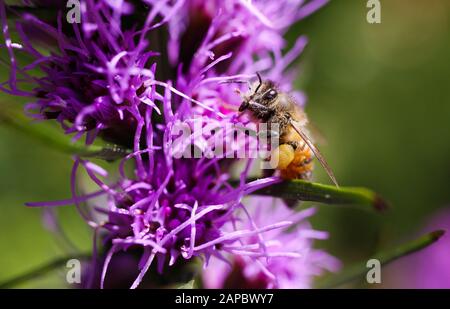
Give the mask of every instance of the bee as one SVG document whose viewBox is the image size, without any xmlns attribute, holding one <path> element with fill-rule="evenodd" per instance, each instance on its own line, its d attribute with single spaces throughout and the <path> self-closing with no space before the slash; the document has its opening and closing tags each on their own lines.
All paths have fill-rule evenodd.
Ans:
<svg viewBox="0 0 450 309">
<path fill-rule="evenodd" d="M 277 162 L 276 169 L 280 171 L 280 176 L 284 179 L 311 179 L 313 168 L 313 159 L 316 157 L 334 184 L 338 186 L 336 179 L 331 169 L 319 150 L 308 136 L 306 128 L 308 121 L 306 114 L 289 94 L 280 90 L 273 81 L 267 80 L 263 81 L 259 73 L 257 73 L 258 81 L 247 94 L 241 94 L 243 100 L 239 108 L 239 112 L 249 112 L 253 121 L 267 123 L 269 130 L 274 124 L 278 124 L 279 136 L 279 146 L 271 151 L 272 162 Z"/>
</svg>

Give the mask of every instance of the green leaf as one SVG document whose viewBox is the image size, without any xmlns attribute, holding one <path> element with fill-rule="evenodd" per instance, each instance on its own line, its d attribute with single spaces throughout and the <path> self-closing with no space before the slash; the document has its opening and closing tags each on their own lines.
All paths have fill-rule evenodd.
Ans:
<svg viewBox="0 0 450 309">
<path fill-rule="evenodd" d="M 60 130 L 46 122 L 33 122 L 21 113 L 13 110 L 4 106 L 0 106 L 0 124 L 8 126 L 22 133 L 27 136 L 44 144 L 54 149 L 68 154 L 77 155 L 83 157 L 88 157 L 97 158 L 110 161 L 123 157 L 130 152 L 115 145 L 109 145 L 105 146 L 97 145 L 86 146 L 83 142 L 72 142 L 69 136 L 62 134 Z"/>
<path fill-rule="evenodd" d="M 364 278 L 368 270 L 366 263 L 370 259 L 375 259 L 379 260 L 381 265 L 385 265 L 393 261 L 425 248 L 434 243 L 445 234 L 445 230 L 436 230 L 436 231 L 426 234 L 421 237 L 406 243 L 387 251 L 381 252 L 368 259 L 366 261 L 362 261 L 352 266 L 329 278 L 318 283 L 317 288 L 333 288 L 355 280 Z"/>
<path fill-rule="evenodd" d="M 90 258 L 90 254 L 77 254 L 79 255 L 69 256 L 57 258 L 34 269 L 25 273 L 0 283 L 0 289 L 12 288 L 18 285 L 40 277 L 54 270 L 66 265 L 67 261 L 73 259 L 86 260 Z"/>
<path fill-rule="evenodd" d="M 194 289 L 194 285 L 195 283 L 194 279 L 190 280 L 189 282 L 182 284 L 177 287 L 177 289 Z"/>
<path fill-rule="evenodd" d="M 293 200 L 318 202 L 326 204 L 349 205 L 361 206 L 369 210 L 374 210 L 381 211 L 386 209 L 388 205 L 378 194 L 366 188 L 354 187 L 339 187 L 310 182 L 298 179 L 296 180 L 285 181 L 259 190 L 252 193 L 258 195 L 264 195 Z"/>
</svg>

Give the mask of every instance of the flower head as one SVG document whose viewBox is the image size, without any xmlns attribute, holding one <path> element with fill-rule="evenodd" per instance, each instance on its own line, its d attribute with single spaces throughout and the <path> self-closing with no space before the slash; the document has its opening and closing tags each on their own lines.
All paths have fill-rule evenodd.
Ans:
<svg viewBox="0 0 450 309">
<path fill-rule="evenodd" d="M 11 67 L 9 80 L 2 85 L 2 90 L 14 95 L 29 97 L 31 101 L 25 108 L 27 113 L 36 119 L 56 119 L 61 125 L 66 133 L 74 133 L 76 138 L 89 131 L 89 143 L 100 132 L 104 138 L 129 146 L 138 124 L 134 115 L 139 107 L 149 104 L 156 109 L 153 102 L 148 101 L 144 81 L 155 78 L 156 57 L 158 53 L 150 49 L 145 35 L 151 26 L 137 18 L 137 25 L 130 25 L 127 21 L 133 11 L 131 4 L 121 1 L 120 6 L 109 1 L 90 0 L 82 2 L 81 10 L 82 23 L 67 23 L 59 4 L 34 2 L 34 5 L 56 10 L 55 20 L 44 20 L 28 13 L 16 12 L 13 7 L 10 14 L 18 14 L 20 18 L 15 27 L 20 43 L 12 42 L 6 17 L 4 3 L 0 5 L 5 43 L 10 56 Z M 19 60 L 24 55 L 31 59 L 25 66 L 19 66 Z M 152 12 L 154 18 L 161 16 L 162 12 Z M 33 90 L 26 90 L 31 85 Z M 140 27 L 138 32 L 136 26 Z"/>
<path fill-rule="evenodd" d="M 239 76 L 248 78 L 256 71 L 266 71 L 266 76 L 278 81 L 285 87 L 289 88 L 292 75 L 283 73 L 287 66 L 303 49 L 307 39 L 302 37 L 288 54 L 282 56 L 282 50 L 287 46 L 281 34 L 294 22 L 310 14 L 326 2 L 322 0 L 311 1 L 306 4 L 300 0 L 282 1 L 208 1 L 148 1 L 150 9 L 146 16 L 139 13 L 144 8 L 148 8 L 143 2 L 131 3 L 122 0 L 114 5 L 111 1 L 89 0 L 81 4 L 81 24 L 66 24 L 60 5 L 53 2 L 32 1 L 28 4 L 57 10 L 56 20 L 42 20 L 31 14 L 19 12 L 11 8 L 11 14 L 21 15 L 15 29 L 21 41 L 13 43 L 6 18 L 5 6 L 1 5 L 2 25 L 6 48 L 9 54 L 11 67 L 9 80 L 0 87 L 10 94 L 29 97 L 32 101 L 25 107 L 28 113 L 37 119 L 55 119 L 60 122 L 66 133 L 82 134 L 88 132 L 95 137 L 99 131 L 106 138 L 129 146 L 131 133 L 138 126 L 134 115 L 136 108 L 147 104 L 155 108 L 154 103 L 148 97 L 149 91 L 144 82 L 158 78 L 173 78 L 173 74 L 163 73 L 174 69 L 177 73 L 173 82 L 186 94 L 217 103 L 218 99 L 230 101 L 229 88 L 216 85 L 221 77 Z M 167 27 L 169 35 L 167 46 L 160 46 L 161 26 Z M 171 65 L 156 71 L 156 64 L 169 60 Z M 19 65 L 22 55 L 26 55 L 31 61 L 23 66 Z M 201 81 L 203 86 L 216 81 L 215 86 L 198 88 Z M 167 49 L 167 54 L 161 55 L 161 49 Z M 33 90 L 27 90 L 31 83 Z"/>
<path fill-rule="evenodd" d="M 108 184 L 100 179 L 107 176 L 107 172 L 91 162 L 80 159 L 75 164 L 74 175 L 78 166 L 82 165 L 94 182 L 98 184 L 108 199 L 107 207 L 97 206 L 93 208 L 99 213 L 107 215 L 102 223 L 94 223 L 94 216 L 84 215 L 89 223 L 96 228 L 106 229 L 108 241 L 111 247 L 105 261 L 102 279 L 102 285 L 105 280 L 109 262 L 115 253 L 138 247 L 144 248 L 140 267 L 141 271 L 131 287 L 137 287 L 151 265 L 155 264 L 160 273 L 166 268 L 175 265 L 180 259 L 189 260 L 194 257 L 201 257 L 205 262 L 212 256 L 221 257 L 226 244 L 235 244 L 242 236 L 256 235 L 287 226 L 291 223 L 286 221 L 270 223 L 257 229 L 249 227 L 227 231 L 223 229 L 225 224 L 236 221 L 235 213 L 237 209 L 246 209 L 241 200 L 243 196 L 270 184 L 279 182 L 278 178 L 272 177 L 250 182 L 242 181 L 237 187 L 233 186 L 223 158 L 206 159 L 184 158 L 173 158 L 173 148 L 168 146 L 173 144 L 161 137 L 170 136 L 171 126 L 177 117 L 184 119 L 189 117 L 181 113 L 171 114 L 170 109 L 172 102 L 169 89 L 165 97 L 164 106 L 165 113 L 173 116 L 167 118 L 165 125 L 161 124 L 154 128 L 148 123 L 149 117 L 144 120 L 149 146 L 144 150 L 136 151 L 125 158 L 121 163 L 119 180 L 113 184 Z M 127 176 L 125 163 L 133 158 L 136 165 L 133 176 Z M 194 144 L 200 144 L 206 137 L 201 135 L 187 137 Z M 241 174 L 244 181 L 247 177 L 248 169 Z M 75 201 L 79 198 L 74 196 Z"/>
<path fill-rule="evenodd" d="M 21 43 L 13 43 L 5 16 L 5 5 L 0 5 L 5 46 L 10 56 L 11 69 L 10 79 L 0 87 L 6 92 L 31 98 L 26 110 L 38 119 L 56 119 L 67 133 L 73 133 L 76 139 L 86 134 L 88 144 L 98 136 L 132 148 L 132 153 L 122 160 L 116 181 L 103 168 L 82 158 L 76 158 L 72 174 L 72 201 L 96 234 L 101 231 L 107 250 L 102 269 L 101 286 L 107 280 L 108 268 L 113 256 L 120 252 L 142 249 L 138 274 L 131 286 L 137 287 L 153 264 L 160 272 L 180 261 L 187 261 L 199 256 L 206 265 L 211 258 L 224 259 L 243 251 L 246 259 L 233 259 L 248 279 L 260 278 L 265 287 L 309 286 L 311 277 L 323 268 L 333 269 L 335 262 L 322 252 L 310 249 L 313 238 L 324 238 L 325 234 L 311 230 L 302 219 L 312 214 L 308 210 L 288 219 L 286 209 L 280 208 L 270 216 L 263 215 L 269 208 L 247 211 L 242 199 L 252 192 L 280 181 L 277 176 L 247 181 L 253 160 L 246 160 L 237 185 L 231 181 L 232 169 L 237 161 L 223 154 L 212 158 L 179 158 L 173 155 L 194 147 L 203 149 L 211 135 L 206 130 L 182 136 L 180 145 L 175 143 L 172 130 L 177 123 L 183 123 L 192 128 L 199 124 L 202 128 L 212 123 L 222 128 L 239 121 L 236 108 L 241 102 L 229 81 L 251 79 L 259 70 L 266 77 L 277 81 L 283 90 L 290 91 L 295 71 L 289 71 L 288 67 L 304 48 L 307 39 L 300 37 L 289 52 L 284 52 L 286 45 L 283 35 L 290 25 L 313 12 L 327 1 L 321 0 L 251 1 L 245 0 L 215 1 L 183 0 L 179 1 L 161 0 L 127 1 L 85 0 L 81 8 L 81 24 L 66 24 L 60 10 L 56 21 L 45 21 L 25 12 L 16 26 Z M 76 175 L 80 165 L 100 188 L 99 192 L 86 195 L 77 195 Z M 92 208 L 87 212 L 79 205 L 100 194 L 107 197 L 101 204 L 91 202 Z M 19 54 L 29 55 L 33 61 L 25 66 L 19 66 Z M 281 232 L 302 220 L 294 233 Z M 280 242 L 290 244 L 283 251 L 277 248 Z M 32 84 L 32 91 L 21 88 L 22 84 Z M 304 104 L 303 96 L 297 92 L 298 104 Z M 41 46 L 46 46 L 50 52 L 43 52 Z M 55 202 L 47 205 L 56 206 L 64 203 Z"/>
<path fill-rule="evenodd" d="M 239 287 L 248 288 L 311 288 L 313 277 L 321 275 L 325 271 L 337 271 L 340 266 L 340 262 L 322 250 L 314 249 L 312 245 L 315 239 L 325 239 L 329 236 L 326 232 L 314 230 L 306 219 L 314 214 L 315 208 L 310 208 L 297 212 L 288 209 L 280 201 L 270 198 L 252 198 L 250 206 L 247 207 L 249 213 L 241 215 L 240 224 L 251 225 L 255 228 L 266 225 L 270 222 L 279 222 L 288 221 L 292 224 L 284 228 L 273 230 L 263 234 L 240 238 L 240 243 L 227 246 L 224 248 L 229 255 L 227 260 L 212 259 L 203 272 L 204 285 L 208 288 L 235 288 Z M 264 249 L 258 248 L 258 243 L 264 244 Z"/>
</svg>

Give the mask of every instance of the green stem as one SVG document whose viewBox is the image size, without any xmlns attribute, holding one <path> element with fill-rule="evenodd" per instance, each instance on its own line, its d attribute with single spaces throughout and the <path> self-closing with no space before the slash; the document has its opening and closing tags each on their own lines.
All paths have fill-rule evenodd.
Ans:
<svg viewBox="0 0 450 309">
<path fill-rule="evenodd" d="M 183 283 L 181 284 L 174 288 L 179 289 L 194 289 L 195 281 L 194 279 L 193 279 L 185 283 Z"/>
<path fill-rule="evenodd" d="M 399 258 L 406 256 L 422 249 L 434 243 L 445 234 L 445 230 L 436 230 L 421 237 L 401 245 L 398 247 L 387 251 L 381 252 L 370 258 L 371 259 L 377 259 L 381 265 L 385 265 Z M 319 288 L 333 288 L 355 280 L 364 278 L 364 277 L 368 270 L 366 261 L 362 261 L 342 271 L 338 274 L 328 279 L 321 282 L 316 286 Z"/>
<path fill-rule="evenodd" d="M 90 255 L 86 254 L 79 254 L 74 256 L 57 258 L 49 262 L 21 275 L 17 276 L 13 278 L 0 283 L 0 289 L 11 288 L 27 281 L 35 279 L 52 271 L 66 264 L 68 260 L 72 259 L 76 259 L 85 260 L 90 258 Z"/>
<path fill-rule="evenodd" d="M 4 124 L 52 148 L 67 154 L 76 155 L 83 157 L 93 157 L 106 160 L 114 160 L 124 156 L 129 152 L 116 146 L 106 146 L 92 145 L 88 146 L 80 142 L 72 142 L 68 136 L 63 135 L 54 127 L 46 123 L 39 123 L 31 121 L 21 113 L 13 111 L 5 106 L 1 106 L 0 113 L 0 124 Z"/>
<path fill-rule="evenodd" d="M 366 188 L 352 187 L 337 187 L 335 186 L 309 182 L 302 180 L 290 180 L 270 186 L 254 192 L 252 194 L 261 195 L 267 195 L 291 200 L 310 201 L 318 202 L 328 204 L 353 205 L 363 206 L 369 210 L 374 210 L 381 211 L 386 209 L 388 205 L 378 194 Z"/>
</svg>

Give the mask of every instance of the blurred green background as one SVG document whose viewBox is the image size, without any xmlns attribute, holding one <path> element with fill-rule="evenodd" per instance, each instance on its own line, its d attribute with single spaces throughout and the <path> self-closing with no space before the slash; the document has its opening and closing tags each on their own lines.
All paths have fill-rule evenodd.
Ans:
<svg viewBox="0 0 450 309">
<path fill-rule="evenodd" d="M 330 239 L 319 244 L 348 264 L 368 257 L 380 248 L 388 248 L 413 237 L 431 213 L 450 204 L 450 60 L 450 2 L 446 0 L 396 0 L 382 1 L 382 24 L 368 24 L 366 20 L 366 0 L 335 1 L 290 30 L 287 36 L 292 40 L 300 34 L 308 34 L 310 44 L 298 63 L 302 72 L 298 85 L 309 97 L 307 111 L 312 122 L 322 131 L 328 142 L 321 148 L 342 185 L 371 187 L 391 202 L 392 208 L 382 215 L 365 212 L 357 209 L 322 206 L 312 222 L 316 228 L 330 231 Z M 0 127 L 0 266 L 0 282 L 65 254 L 52 235 L 41 224 L 41 210 L 24 207 L 24 202 L 69 198 L 70 157 L 48 149 L 5 127 Z M 71 239 L 83 250 L 89 250 L 92 240 L 88 229 L 72 207 L 58 208 L 58 214 Z M 22 286 L 61 287 L 57 273 Z M 317 167 L 317 180 L 329 182 L 322 170 Z M 18 101 L 1 94 L 0 103 Z M 6 79 L 6 69 L 1 67 L 1 81 Z"/>
<path fill-rule="evenodd" d="M 310 45 L 303 56 L 305 73 L 299 83 L 309 97 L 307 109 L 311 120 L 323 131 L 329 143 L 322 148 L 342 185 L 366 186 L 375 190 L 391 202 L 392 208 L 382 215 L 374 215 L 353 209 L 321 206 L 319 214 L 313 219 L 316 227 L 330 231 L 331 239 L 323 244 L 347 264 L 368 256 L 381 248 L 388 248 L 415 236 L 429 215 L 441 207 L 450 206 L 450 91 L 450 64 L 448 60 L 450 53 L 450 2 L 445 0 L 392 0 L 382 2 L 382 24 L 370 24 L 366 22 L 366 1 L 333 1 L 325 8 L 299 25 L 298 31 L 307 33 L 310 38 Z M 321 170 L 319 180 L 328 181 Z"/>
</svg>

